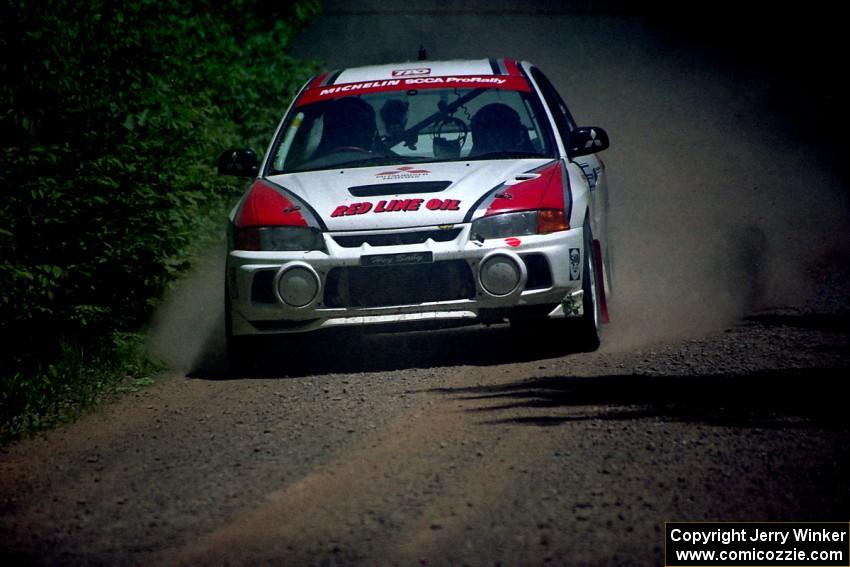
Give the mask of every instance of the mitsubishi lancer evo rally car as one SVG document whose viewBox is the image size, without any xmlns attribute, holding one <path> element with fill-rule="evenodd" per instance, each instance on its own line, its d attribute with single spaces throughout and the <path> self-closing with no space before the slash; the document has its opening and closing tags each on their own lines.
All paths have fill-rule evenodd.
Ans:
<svg viewBox="0 0 850 567">
<path fill-rule="evenodd" d="M 278 333 L 301 333 L 334 326 L 468 318 L 486 323 L 510 321 L 514 325 L 536 325 L 545 319 L 564 319 L 563 337 L 583 350 L 598 348 L 600 323 L 606 322 L 610 267 L 606 229 L 606 169 L 596 153 L 608 147 L 608 135 L 599 127 L 578 127 L 553 85 L 533 64 L 507 59 L 430 61 L 355 68 L 321 74 L 305 84 L 284 116 L 262 161 L 248 149 L 228 150 L 218 160 L 219 173 L 254 177 L 252 184 L 231 214 L 225 285 L 226 330 L 230 354 L 241 352 L 250 336 Z"/>
</svg>

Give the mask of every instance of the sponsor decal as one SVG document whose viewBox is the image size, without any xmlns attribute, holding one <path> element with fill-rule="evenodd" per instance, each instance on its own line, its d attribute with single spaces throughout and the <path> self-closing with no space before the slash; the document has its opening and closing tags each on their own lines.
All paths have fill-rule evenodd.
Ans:
<svg viewBox="0 0 850 567">
<path fill-rule="evenodd" d="M 330 216 L 334 218 L 339 217 L 363 215 L 369 213 L 415 212 L 421 210 L 424 204 L 425 209 L 432 211 L 453 211 L 460 210 L 461 200 L 453 199 L 431 199 L 427 201 L 420 198 L 402 199 L 381 200 L 376 203 L 366 201 L 336 206 Z"/>
<path fill-rule="evenodd" d="M 571 281 L 579 280 L 580 276 L 581 257 L 579 248 L 569 248 L 569 256 L 570 270 L 569 277 Z"/>
<path fill-rule="evenodd" d="M 358 83 L 353 83 L 337 86 L 332 86 L 320 89 L 319 96 L 325 96 L 340 93 L 355 93 L 359 91 L 377 89 L 384 87 L 398 86 L 402 81 L 393 78 L 392 80 L 388 80 L 370 81 Z"/>
<path fill-rule="evenodd" d="M 410 166 L 400 166 L 395 169 L 378 173 L 376 177 L 386 180 L 415 178 L 430 174 L 431 170 L 420 169 Z"/>
<path fill-rule="evenodd" d="M 470 76 L 445 76 L 441 77 L 423 76 L 416 76 L 324 86 L 312 86 L 305 91 L 297 103 L 301 106 L 322 100 L 380 92 L 416 89 L 439 88 L 488 88 L 505 89 L 530 92 L 530 86 L 523 76 L 517 76 L 468 75 Z"/>
<path fill-rule="evenodd" d="M 454 211 L 460 209 L 461 200 L 451 199 L 440 199 L 437 198 L 428 200 L 426 203 L 426 208 L 430 210 L 450 210 Z"/>
<path fill-rule="evenodd" d="M 505 239 L 505 243 L 509 246 L 513 247 L 517 247 L 521 245 L 521 241 L 519 238 L 511 237 L 512 238 L 507 238 Z"/>
<path fill-rule="evenodd" d="M 428 84 L 451 86 L 500 86 L 507 83 L 509 79 L 490 76 L 462 76 L 460 77 L 433 77 L 405 79 L 404 84 L 408 86 L 414 86 Z"/>
<path fill-rule="evenodd" d="M 594 189 L 597 183 L 598 177 L 598 170 L 592 167 L 589 163 L 585 162 L 577 163 L 581 168 L 587 180 L 590 189 Z"/>
<path fill-rule="evenodd" d="M 361 91 L 392 90 L 387 87 L 415 87 L 425 85 L 431 85 L 451 87 L 466 86 L 502 86 L 510 81 L 506 78 L 486 76 L 464 76 L 460 77 L 422 77 L 403 79 L 395 79 L 371 81 L 319 88 L 318 97 L 324 97 L 337 94 L 356 94 Z"/>
<path fill-rule="evenodd" d="M 421 76 L 430 75 L 432 69 L 428 68 L 419 68 L 415 69 L 411 69 L 393 70 L 391 74 L 394 77 L 406 77 Z"/>
</svg>

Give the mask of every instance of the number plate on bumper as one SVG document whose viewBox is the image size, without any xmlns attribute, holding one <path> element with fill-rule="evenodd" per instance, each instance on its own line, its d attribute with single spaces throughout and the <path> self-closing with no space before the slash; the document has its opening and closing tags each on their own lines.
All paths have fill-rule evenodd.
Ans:
<svg viewBox="0 0 850 567">
<path fill-rule="evenodd" d="M 432 251 L 426 252 L 399 253 L 393 254 L 367 255 L 362 256 L 360 260 L 360 265 L 366 267 L 379 267 L 406 265 L 431 263 L 434 262 Z"/>
</svg>

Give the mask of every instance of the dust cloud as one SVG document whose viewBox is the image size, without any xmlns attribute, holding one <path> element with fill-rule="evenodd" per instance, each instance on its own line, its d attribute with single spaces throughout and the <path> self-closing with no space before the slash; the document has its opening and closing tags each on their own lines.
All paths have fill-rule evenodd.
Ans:
<svg viewBox="0 0 850 567">
<path fill-rule="evenodd" d="M 222 241 L 201 252 L 194 263 L 194 269 L 169 292 L 154 314 L 149 335 L 148 350 L 154 358 L 164 362 L 172 370 L 187 373 L 203 368 L 224 369 L 224 294 L 223 287 L 226 246 Z"/>
<path fill-rule="evenodd" d="M 707 51 L 684 49 L 663 39 L 641 18 L 548 12 L 537 15 L 525 8 L 511 11 L 512 2 L 500 2 L 491 10 L 452 9 L 461 4 L 447 3 L 439 12 L 404 7 L 385 14 L 378 4 L 361 9 L 339 1 L 327 3 L 324 14 L 294 40 L 294 55 L 323 60 L 329 68 L 412 60 L 422 44 L 432 59 L 514 57 L 537 63 L 557 85 L 580 125 L 602 126 L 609 133 L 613 146 L 603 154 L 609 180 L 611 241 L 615 268 L 612 319 L 603 342 L 607 348 L 627 348 L 669 338 L 694 336 L 721 329 L 749 313 L 767 309 L 805 309 L 813 302 L 810 272 L 832 254 L 845 259 L 850 246 L 848 191 L 819 142 L 801 135 L 787 109 L 768 103 L 776 98 L 776 85 L 758 73 L 735 70 Z M 210 259 L 202 264 L 168 300 L 158 319 L 157 351 L 183 368 L 191 365 L 205 346 L 221 310 L 221 260 Z"/>
<path fill-rule="evenodd" d="M 829 256 L 850 250 L 847 189 L 817 139 L 803 136 L 785 109 L 769 103 L 777 96 L 762 75 L 727 69 L 698 51 L 676 50 L 626 19 L 594 24 L 609 30 L 603 35 L 614 40 L 593 51 L 602 58 L 575 75 L 560 67 L 549 71 L 568 96 L 573 89 L 573 106 L 581 123 L 589 110 L 591 121 L 609 129 L 613 149 L 603 157 L 608 165 L 611 206 L 611 235 L 614 248 L 615 284 L 611 325 L 606 345 L 628 347 L 660 339 L 694 336 L 722 328 L 749 314 L 766 310 L 807 310 L 817 303 L 819 290 L 813 288 L 812 271 Z"/>
</svg>

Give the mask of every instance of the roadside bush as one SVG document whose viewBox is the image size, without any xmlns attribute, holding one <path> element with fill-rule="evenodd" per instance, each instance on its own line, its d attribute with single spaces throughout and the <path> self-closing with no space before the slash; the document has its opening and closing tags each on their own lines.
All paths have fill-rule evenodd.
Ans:
<svg viewBox="0 0 850 567">
<path fill-rule="evenodd" d="M 188 267 L 188 249 L 209 211 L 220 210 L 222 199 L 232 199 L 241 186 L 215 176 L 215 157 L 227 147 L 247 144 L 262 150 L 273 126 L 294 93 L 314 68 L 284 54 L 293 31 L 317 10 L 317 1 L 300 2 L 284 8 L 265 0 L 83 2 L 68 0 L 0 1 L 0 137 L 0 334 L 4 343 L 0 353 L 0 420 L 7 421 L 31 405 L 28 394 L 53 396 L 63 388 L 28 388 L 50 374 L 53 384 L 66 379 L 53 362 L 68 359 L 68 351 L 83 352 L 95 363 L 115 350 L 114 333 L 135 332 L 142 326 L 167 285 Z"/>
</svg>

